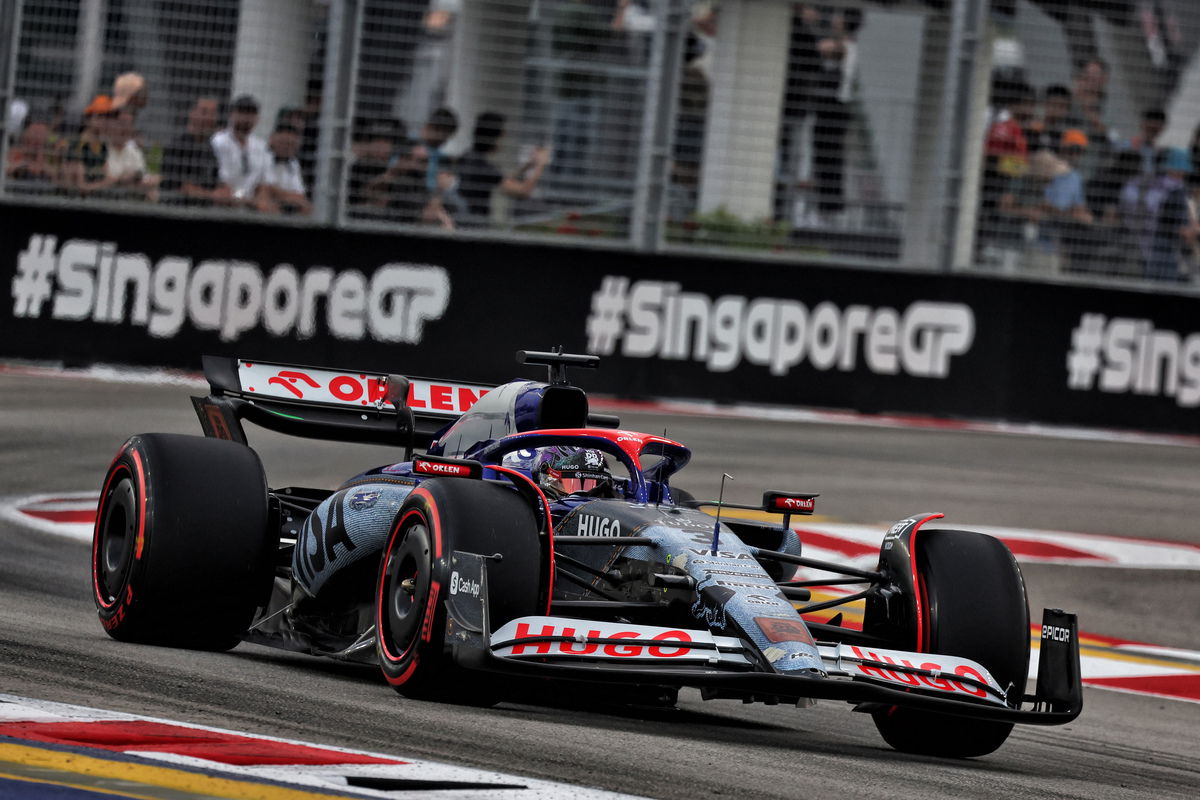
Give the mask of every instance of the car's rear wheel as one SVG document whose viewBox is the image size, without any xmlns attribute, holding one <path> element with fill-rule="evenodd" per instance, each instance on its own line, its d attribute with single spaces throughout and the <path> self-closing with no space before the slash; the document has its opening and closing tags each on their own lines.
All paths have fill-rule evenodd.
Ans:
<svg viewBox="0 0 1200 800">
<path fill-rule="evenodd" d="M 103 627 L 115 640 L 223 651 L 236 645 L 271 582 L 271 561 L 277 542 L 267 534 L 267 486 L 258 454 L 246 446 L 222 440 L 170 434 L 142 434 L 129 438 L 112 463 L 102 486 L 93 541 L 93 595 Z"/>
<path fill-rule="evenodd" d="M 896 631 L 902 647 L 969 658 L 983 665 L 1019 705 L 1028 672 L 1030 639 L 1029 618 L 1023 579 L 1018 566 L 1007 546 L 995 538 L 977 533 L 949 530 L 922 530 L 915 536 L 918 591 L 925 593 L 922 610 L 927 642 L 917 642 L 913 631 Z M 901 707 L 873 711 L 874 722 L 887 743 L 902 752 L 952 757 L 976 757 L 998 750 L 1012 730 L 1012 723 L 979 720 Z M 879 627 L 876 620 L 867 620 L 867 627 Z"/>
<path fill-rule="evenodd" d="M 451 559 L 455 550 L 487 556 L 500 555 L 486 564 L 489 621 L 494 630 L 513 618 L 539 613 L 538 603 L 543 577 L 537 518 L 525 500 L 511 488 L 482 481 L 457 478 L 426 480 L 412 492 L 396 516 L 380 566 L 376 603 L 377 656 L 386 680 L 399 692 L 410 697 L 486 706 L 498 701 L 500 688 L 494 679 L 484 675 L 468 676 L 454 664 L 445 642 L 446 602 L 451 580 Z"/>
</svg>

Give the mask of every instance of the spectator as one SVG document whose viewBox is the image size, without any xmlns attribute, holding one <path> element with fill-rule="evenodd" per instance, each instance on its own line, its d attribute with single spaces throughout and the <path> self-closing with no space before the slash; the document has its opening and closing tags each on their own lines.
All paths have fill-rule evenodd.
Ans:
<svg viewBox="0 0 1200 800">
<path fill-rule="evenodd" d="M 283 106 L 277 111 L 275 123 L 276 129 L 280 126 L 286 126 L 295 129 L 299 138 L 302 138 L 305 127 L 307 123 L 307 115 L 304 109 L 293 106 Z"/>
<path fill-rule="evenodd" d="M 1014 197 L 1009 197 L 1010 209 L 1002 208 L 1002 197 L 1013 192 L 1014 183 L 1026 174 L 1030 152 L 1024 129 L 1033 120 L 1036 103 L 1036 92 L 1032 87 L 1021 81 L 996 80 L 993 91 L 993 101 L 1000 107 L 986 134 L 984 167 L 980 198 L 980 224 L 978 241 L 983 260 L 1001 267 L 1007 271 L 1013 271 L 1024 243 L 1025 218 L 1011 207 Z"/>
<path fill-rule="evenodd" d="M 413 61 L 409 81 L 395 103 L 394 112 L 403 118 L 412 120 L 425 119 L 444 101 L 452 66 L 452 51 L 456 20 L 462 10 L 463 0 L 425 0 L 426 10 L 422 18 L 421 27 L 412 55 Z"/>
<path fill-rule="evenodd" d="M 113 111 L 111 99 L 108 95 L 97 95 L 84 111 L 84 123 L 80 134 L 67 148 L 62 178 L 67 188 L 86 196 L 108 189 L 114 184 L 107 172 L 108 146 L 107 142 L 110 122 Z"/>
<path fill-rule="evenodd" d="M 1046 215 L 1045 191 L 1051 181 L 1066 170 L 1066 165 L 1049 150 L 1040 150 L 1029 159 L 1029 166 L 1025 173 L 1013 179 L 1001 197 L 999 205 L 1001 210 L 1005 215 L 1017 218 L 1027 223 L 1040 223 Z M 1033 237 L 1026 235 L 1027 240 Z"/>
<path fill-rule="evenodd" d="M 1078 62 L 1073 76 L 1072 93 L 1072 126 L 1084 129 L 1090 136 L 1098 132 L 1107 138 L 1108 131 L 1103 118 L 1103 107 L 1107 97 L 1108 68 L 1106 63 L 1098 57 Z"/>
<path fill-rule="evenodd" d="M 127 72 L 118 76 L 114 81 L 112 100 L 114 110 L 130 110 L 135 116 L 146 106 L 148 99 L 146 84 L 145 80 L 141 74 L 134 72 Z"/>
<path fill-rule="evenodd" d="M 406 142 L 399 150 L 377 186 L 386 192 L 389 217 L 405 224 L 432 224 L 448 230 L 454 229 L 453 219 L 446 211 L 441 198 L 446 173 L 439 173 L 439 181 L 443 183 L 431 191 L 427 188 L 426 179 L 429 166 L 429 149 L 422 142 Z"/>
<path fill-rule="evenodd" d="M 1190 146 L 1190 155 L 1193 166 L 1200 163 L 1200 124 L 1194 131 Z M 1189 179 L 1189 184 L 1194 191 L 1200 188 L 1200 176 L 1194 168 Z"/>
<path fill-rule="evenodd" d="M 858 70 L 857 33 L 862 21 L 862 11 L 856 7 L 831 11 L 827 33 L 816 43 L 819 60 L 819 71 L 814 87 L 815 122 L 813 134 L 813 173 L 817 194 L 817 208 L 825 224 L 844 209 L 845 140 L 852 117 L 851 103 Z"/>
<path fill-rule="evenodd" d="M 1154 108 L 1145 110 L 1142 115 L 1139 135 L 1133 138 L 1129 144 L 1129 149 L 1139 154 L 1141 161 L 1141 174 L 1148 176 L 1154 176 L 1160 156 L 1156 143 L 1166 125 L 1166 114 L 1161 108 Z"/>
<path fill-rule="evenodd" d="M 1064 132 L 1068 127 L 1068 120 L 1071 109 L 1071 90 L 1065 86 L 1057 84 L 1047 87 L 1043 94 L 1043 102 L 1042 119 L 1031 126 L 1033 134 L 1029 140 L 1030 150 L 1048 149 L 1058 152 Z"/>
<path fill-rule="evenodd" d="M 272 160 L 263 171 L 256 189 L 255 208 L 265 213 L 292 213 L 306 216 L 311 214 L 311 205 L 308 200 L 298 157 L 300 133 L 295 127 L 285 123 L 278 123 L 268 142 Z"/>
<path fill-rule="evenodd" d="M 486 112 L 477 117 L 471 150 L 459 160 L 456 169 L 459 180 L 458 193 L 466 204 L 470 220 L 476 224 L 486 224 L 491 218 L 491 195 L 496 188 L 511 198 L 525 198 L 530 196 L 536 187 L 550 158 L 550 150 L 544 146 L 534 148 L 527 161 L 516 173 L 506 176 L 489 161 L 504 133 L 505 117 L 497 112 Z"/>
<path fill-rule="evenodd" d="M 1047 201 L 1049 187 L 1054 180 L 1069 172 L 1071 168 L 1050 150 L 1039 150 L 1029 159 L 1028 168 L 1024 174 L 1011 180 L 1007 191 L 999 199 L 999 209 L 1002 215 L 1014 223 L 1022 240 L 1031 248 L 1028 253 L 1032 266 L 1039 271 L 1054 270 L 1059 260 L 1056 239 L 1052 232 L 1057 214 Z"/>
<path fill-rule="evenodd" d="M 656 28 L 656 17 L 652 10 L 645 5 L 645 0 L 617 0 L 616 7 L 616 12 L 612 21 L 613 30 L 634 33 L 650 33 Z"/>
<path fill-rule="evenodd" d="M 387 206 L 387 193 L 382 188 L 387 181 L 386 173 L 399 147 L 405 143 L 404 124 L 398 120 L 388 120 L 367 125 L 362 124 L 354 126 L 356 139 L 352 145 L 354 160 L 349 169 L 348 180 L 348 205 L 361 211 L 367 208 L 383 208 Z"/>
<path fill-rule="evenodd" d="M 1122 150 L 1112 156 L 1107 164 L 1086 186 L 1088 204 L 1095 220 L 1094 235 L 1095 244 L 1092 259 L 1098 269 L 1108 274 L 1125 273 L 1138 262 L 1136 255 L 1136 243 L 1124 224 L 1121 215 L 1121 194 L 1124 187 L 1139 176 L 1141 164 L 1139 153 L 1129 150 Z"/>
<path fill-rule="evenodd" d="M 403 144 L 398 150 L 381 179 L 376 183 L 376 187 L 386 192 L 386 205 L 392 217 L 403 223 L 414 224 L 420 223 L 431 193 L 426 188 L 426 175 L 429 161 L 428 150 L 422 143 L 409 141 Z"/>
<path fill-rule="evenodd" d="M 182 203 L 189 205 L 229 205 L 232 201 L 232 192 L 229 186 L 218 180 L 218 163 L 211 141 L 218 120 L 218 101 L 211 97 L 202 97 L 197 99 L 189 111 L 185 131 L 171 143 L 164 154 L 162 188 L 166 191 L 177 193 Z"/>
<path fill-rule="evenodd" d="M 1120 225 L 1120 200 L 1122 189 L 1140 174 L 1142 165 L 1140 154 L 1132 150 L 1122 150 L 1115 154 L 1101 172 L 1088 183 L 1086 190 L 1089 207 L 1098 222 L 1108 226 Z"/>
<path fill-rule="evenodd" d="M 0 126 L 0 137 L 4 137 L 10 142 L 17 139 L 25 129 L 30 110 L 28 102 L 19 98 L 14 98 L 8 103 L 7 116 L 0 114 L 0 119 L 4 124 Z"/>
<path fill-rule="evenodd" d="M 106 171 L 114 186 L 125 190 L 129 193 L 153 201 L 157 201 L 159 178 L 148 174 L 144 155 L 135 138 L 134 115 L 130 110 L 122 110 L 114 113 L 109 126 L 109 144 L 106 165 Z"/>
<path fill-rule="evenodd" d="M 277 128 L 280 124 L 292 126 L 297 132 L 299 144 L 297 152 L 297 157 L 300 163 L 301 177 L 305 186 L 313 187 L 315 178 L 315 159 L 316 141 L 309 142 L 309 137 L 319 137 L 319 129 L 314 126 L 308 108 L 293 106 L 284 106 L 277 112 L 275 124 Z"/>
<path fill-rule="evenodd" d="M 148 141 L 140 127 L 139 118 L 148 101 L 148 93 L 146 79 L 138 72 L 126 72 L 118 76 L 114 81 L 112 98 L 114 111 L 130 111 L 133 115 L 137 144 L 143 154 L 148 167 L 148 172 L 156 174 L 161 172 L 163 149 L 161 141 Z"/>
<path fill-rule="evenodd" d="M 1061 214 L 1081 223 L 1090 224 L 1093 220 L 1084 195 L 1082 178 L 1077 167 L 1084 157 L 1089 145 L 1088 136 L 1078 129 L 1069 129 L 1062 134 L 1059 149 L 1062 161 L 1068 169 L 1055 176 L 1046 190 L 1046 198 L 1049 205 Z"/>
<path fill-rule="evenodd" d="M 51 143 L 51 130 L 45 122 L 32 121 L 27 124 L 14 145 L 8 152 L 5 173 L 7 177 L 20 181 L 37 182 L 54 182 L 58 176 L 58 171 L 55 165 Z"/>
<path fill-rule="evenodd" d="M 420 137 L 426 148 L 428 161 L 426 176 L 426 188 L 432 193 L 438 190 L 438 173 L 443 170 L 444 153 L 442 149 L 446 142 L 454 136 L 458 127 L 458 118 L 451 109 L 441 107 L 434 110 L 423 126 Z"/>
<path fill-rule="evenodd" d="M 1053 178 L 1046 188 L 1045 195 L 1050 217 L 1044 233 L 1055 241 L 1055 248 L 1062 256 L 1068 269 L 1084 268 L 1095 250 L 1092 229 L 1094 219 L 1086 201 L 1083 178 L 1078 168 L 1086 153 L 1089 143 L 1087 136 L 1079 129 L 1069 129 L 1062 134 L 1059 146 L 1060 157 L 1068 169 Z"/>
<path fill-rule="evenodd" d="M 228 187 L 234 204 L 248 204 L 253 203 L 258 182 L 271 161 L 266 142 L 252 132 L 258 121 L 259 108 L 257 100 L 249 95 L 241 95 L 234 100 L 229 116 L 228 127 L 214 134 L 211 143 L 217 159 L 219 180 Z"/>
<path fill-rule="evenodd" d="M 1076 67 L 1072 85 L 1072 110 L 1068 120 L 1068 127 L 1081 129 L 1088 136 L 1090 144 L 1088 157 L 1080 167 L 1086 179 L 1097 173 L 1100 166 L 1108 162 L 1114 144 L 1119 138 L 1117 132 L 1109 127 L 1105 119 L 1104 106 L 1107 99 L 1107 87 L 1109 72 L 1107 63 L 1097 57 L 1079 63 Z"/>
<path fill-rule="evenodd" d="M 1161 175 L 1156 181 L 1156 188 L 1162 196 L 1155 213 L 1145 276 L 1157 280 L 1180 281 L 1189 278 L 1186 266 L 1195 250 L 1200 232 L 1200 225 L 1189 204 L 1186 180 L 1193 170 L 1189 152 L 1181 148 L 1171 148 L 1165 151 L 1161 165 Z"/>
<path fill-rule="evenodd" d="M 986 154 L 996 161 L 990 163 L 999 173 L 1007 177 L 1016 177 L 1024 172 L 1028 156 L 1037 149 L 1031 146 L 1029 133 L 1035 120 L 1036 102 L 1036 92 L 1033 87 L 1023 82 L 997 84 L 994 93 L 1002 109 L 996 115 L 986 134 Z"/>
<path fill-rule="evenodd" d="M 304 123 L 302 130 L 299 158 L 305 184 L 311 187 L 315 185 L 316 156 L 320 137 L 320 117 L 323 87 L 322 78 L 310 76 L 305 93 L 305 102 L 303 107 Z"/>
<path fill-rule="evenodd" d="M 670 204 L 668 215 L 670 219 L 684 219 L 693 212 L 697 204 L 707 112 L 711 67 L 719 17 L 718 7 L 709 0 L 699 0 L 691 8 L 691 24 L 685 42 L 674 128 L 675 132 L 672 152 Z M 788 139 L 795 126 L 784 124 L 782 135 L 783 141 L 792 143 L 790 151 L 781 143 L 781 158 L 789 165 L 797 162 L 787 160 L 796 150 L 795 137 Z M 794 175 L 797 171 L 784 168 L 785 175 Z M 793 72 L 789 70 L 789 81 Z"/>
<path fill-rule="evenodd" d="M 589 171 L 594 149 L 595 133 L 600 114 L 601 97 L 606 79 L 596 64 L 606 59 L 616 45 L 616 37 L 612 28 L 615 9 L 610 2 L 607 7 L 598 0 L 556 0 L 545 6 L 550 25 L 551 51 L 554 58 L 566 63 L 557 76 L 552 112 L 553 148 L 557 155 L 553 171 L 555 175 L 578 177 Z"/>
</svg>

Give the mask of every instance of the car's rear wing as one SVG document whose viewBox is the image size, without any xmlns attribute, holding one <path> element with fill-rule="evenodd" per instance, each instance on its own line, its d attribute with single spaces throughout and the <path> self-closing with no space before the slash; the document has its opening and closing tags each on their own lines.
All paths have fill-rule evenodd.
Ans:
<svg viewBox="0 0 1200 800">
<path fill-rule="evenodd" d="M 435 435 L 494 387 L 488 385 L 361 371 L 352 371 L 255 361 L 226 357 L 203 356 L 203 370 L 212 392 L 206 397 L 192 397 L 205 436 L 247 443 L 242 421 L 247 420 L 268 429 L 295 436 L 340 441 L 399 445 L 408 449 L 429 447 Z"/>
</svg>

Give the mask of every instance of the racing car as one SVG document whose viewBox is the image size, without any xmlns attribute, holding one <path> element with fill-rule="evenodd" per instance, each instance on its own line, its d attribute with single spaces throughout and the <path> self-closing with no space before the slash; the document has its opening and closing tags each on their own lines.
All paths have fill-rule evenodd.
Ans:
<svg viewBox="0 0 1200 800">
<path fill-rule="evenodd" d="M 518 352 L 518 362 L 548 369 L 546 381 L 519 379 L 497 386 L 205 356 L 209 395 L 191 398 L 205 436 L 141 433 L 124 442 L 103 479 L 92 550 L 94 599 L 104 631 L 122 641 L 225 651 L 244 641 L 327 657 L 378 664 L 387 683 L 406 696 L 487 705 L 502 699 L 506 685 L 536 677 L 541 685 L 650 687 L 672 698 L 682 687 L 698 688 L 703 698 L 804 706 L 826 698 L 871 714 L 886 743 L 902 751 L 961 758 L 985 755 L 1000 747 L 1016 723 L 1065 724 L 1082 712 L 1076 617 L 1057 608 L 1043 611 L 1036 691 L 1026 694 L 1030 649 L 1029 613 L 1020 569 L 1003 542 L 986 535 L 931 526 L 941 513 L 913 513 L 884 531 L 875 569 L 808 558 L 791 519 L 814 512 L 816 493 L 770 489 L 755 506 L 697 499 L 674 483 L 691 458 L 688 447 L 667 437 L 621 429 L 618 418 L 591 412 L 586 392 L 569 382 L 568 369 L 597 367 L 597 357 L 553 352 Z M 247 443 L 244 421 L 295 436 L 394 445 L 404 458 L 357 474 L 335 488 L 269 487 L 259 456 Z M 812 615 L 858 600 L 866 602 L 862 629 L 844 624 L 840 613 L 818 622 Z M 812 601 L 814 586 L 859 587 L 830 600 Z"/>
</svg>

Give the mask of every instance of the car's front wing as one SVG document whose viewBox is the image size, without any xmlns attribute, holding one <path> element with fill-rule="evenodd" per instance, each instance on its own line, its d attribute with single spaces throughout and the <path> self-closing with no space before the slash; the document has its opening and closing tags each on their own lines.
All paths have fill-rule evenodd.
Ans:
<svg viewBox="0 0 1200 800">
<path fill-rule="evenodd" d="M 487 616 L 486 571 L 479 562 L 480 593 L 448 598 L 447 638 L 457 662 L 469 668 L 514 674 L 596 682 L 655 684 L 721 689 L 759 697 L 842 700 L 867 707 L 902 706 L 982 719 L 1044 725 L 1064 724 L 1076 718 L 1082 710 L 1076 616 L 1055 610 L 1045 611 L 1036 694 L 1025 695 L 1023 686 L 1001 687 L 982 664 L 961 657 L 818 641 L 823 669 L 786 673 L 771 667 L 770 656 L 737 637 L 715 636 L 711 632 L 535 615 L 512 620 L 493 632 Z M 461 552 L 453 554 L 462 568 L 475 558 Z"/>
</svg>

